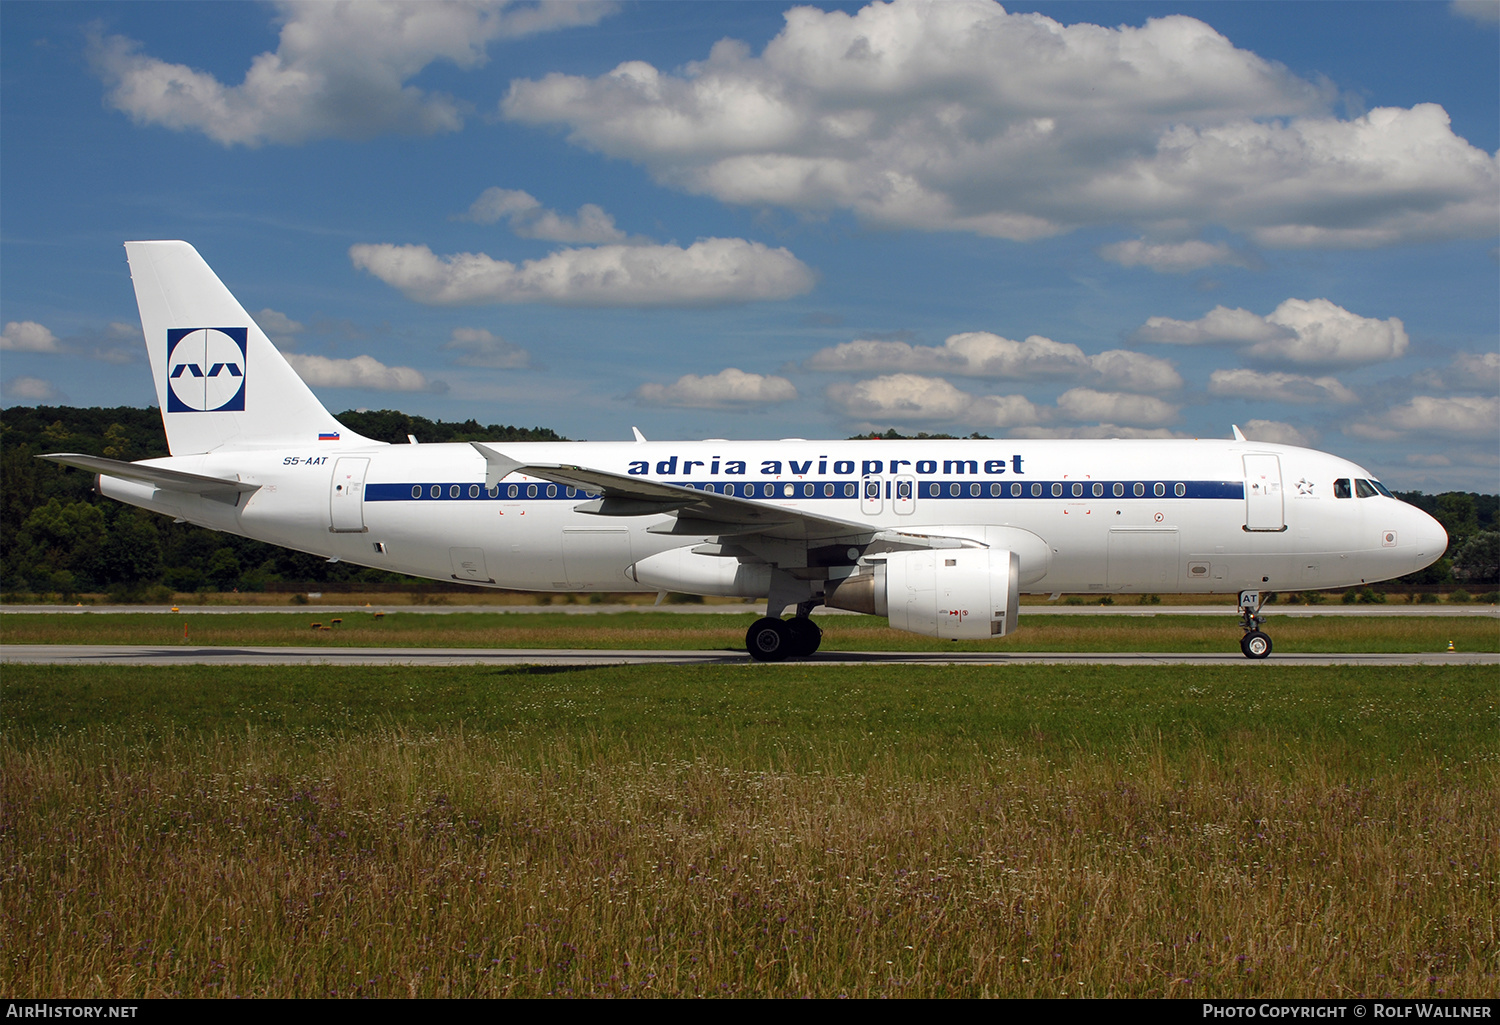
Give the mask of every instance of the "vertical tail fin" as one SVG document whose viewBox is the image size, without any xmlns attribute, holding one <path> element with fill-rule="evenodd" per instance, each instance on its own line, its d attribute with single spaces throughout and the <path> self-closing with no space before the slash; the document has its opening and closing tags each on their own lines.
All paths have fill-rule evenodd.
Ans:
<svg viewBox="0 0 1500 1025">
<path fill-rule="evenodd" d="M 140 241 L 125 244 L 169 449 L 174 456 L 228 449 L 328 443 L 371 443 L 346 429 L 333 418 L 193 247 L 183 241 Z"/>
</svg>

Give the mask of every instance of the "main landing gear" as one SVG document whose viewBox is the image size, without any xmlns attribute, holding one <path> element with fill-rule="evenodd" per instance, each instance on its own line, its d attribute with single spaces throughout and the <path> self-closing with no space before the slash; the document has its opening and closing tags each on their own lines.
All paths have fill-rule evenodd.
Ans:
<svg viewBox="0 0 1500 1025">
<path fill-rule="evenodd" d="M 1260 629 L 1264 621 L 1259 614 L 1262 603 L 1261 593 L 1257 591 L 1241 591 L 1238 600 L 1242 627 L 1245 632 L 1240 643 L 1243 654 L 1250 659 L 1266 659 L 1272 651 L 1272 642 L 1270 637 Z"/>
<path fill-rule="evenodd" d="M 777 662 L 792 658 L 803 658 L 815 653 L 821 643 L 822 631 L 799 607 L 798 615 L 790 620 L 768 617 L 761 618 L 751 625 L 746 635 L 746 645 L 752 659 L 763 662 Z"/>
</svg>

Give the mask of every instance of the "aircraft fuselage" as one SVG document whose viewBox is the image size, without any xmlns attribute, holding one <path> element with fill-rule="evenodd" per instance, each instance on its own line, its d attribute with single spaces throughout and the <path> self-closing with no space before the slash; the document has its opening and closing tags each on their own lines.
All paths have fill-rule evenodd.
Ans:
<svg viewBox="0 0 1500 1025">
<path fill-rule="evenodd" d="M 1447 539 L 1425 513 L 1381 493 L 1358 497 L 1353 481 L 1373 479 L 1367 471 L 1335 456 L 1301 448 L 1222 440 L 513 443 L 491 446 L 528 463 L 574 464 L 840 519 L 871 529 L 968 538 L 1019 552 L 1023 590 L 1031 592 L 1165 593 L 1342 588 L 1410 573 L 1441 555 Z M 154 465 L 260 485 L 236 504 L 108 477 L 101 480 L 103 494 L 209 527 L 342 561 L 435 579 L 525 590 L 656 590 L 628 575 L 636 561 L 709 538 L 660 533 L 670 516 L 603 516 L 577 510 L 592 495 L 519 472 L 487 487 L 485 459 L 468 444 L 358 446 L 334 442 L 290 449 L 249 450 L 147 461 Z"/>
</svg>

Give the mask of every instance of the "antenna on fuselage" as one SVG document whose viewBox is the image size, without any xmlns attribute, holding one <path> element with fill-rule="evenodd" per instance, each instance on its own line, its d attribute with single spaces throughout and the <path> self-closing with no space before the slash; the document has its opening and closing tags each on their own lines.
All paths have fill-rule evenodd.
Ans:
<svg viewBox="0 0 1500 1025">
<path fill-rule="evenodd" d="M 647 442 L 647 439 L 637 427 L 633 426 L 631 427 L 635 442 L 640 443 Z"/>
<path fill-rule="evenodd" d="M 1247 440 L 1238 425 L 1232 425 L 1232 429 L 1234 440 L 1241 442 L 1247 441 Z"/>
</svg>

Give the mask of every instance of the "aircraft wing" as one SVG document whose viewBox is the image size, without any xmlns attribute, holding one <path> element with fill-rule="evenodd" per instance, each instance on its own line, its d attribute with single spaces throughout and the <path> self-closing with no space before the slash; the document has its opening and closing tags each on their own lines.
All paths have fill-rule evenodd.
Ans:
<svg viewBox="0 0 1500 1025">
<path fill-rule="evenodd" d="M 512 471 L 600 495 L 577 507 L 580 511 L 606 516 L 674 515 L 671 527 L 656 528 L 653 532 L 695 536 L 740 537 L 753 534 L 781 540 L 808 541 L 866 538 L 878 532 L 872 525 L 833 518 L 822 515 L 721 494 L 569 464 L 528 464 L 508 458 L 479 443 L 470 443 L 487 460 L 486 484 L 496 484 Z"/>
<path fill-rule="evenodd" d="M 51 461 L 113 477 L 146 482 L 166 490 L 212 497 L 234 496 L 258 490 L 260 485 L 246 482 L 177 471 L 142 463 L 135 463 L 74 453 L 55 453 L 38 456 Z"/>
</svg>

